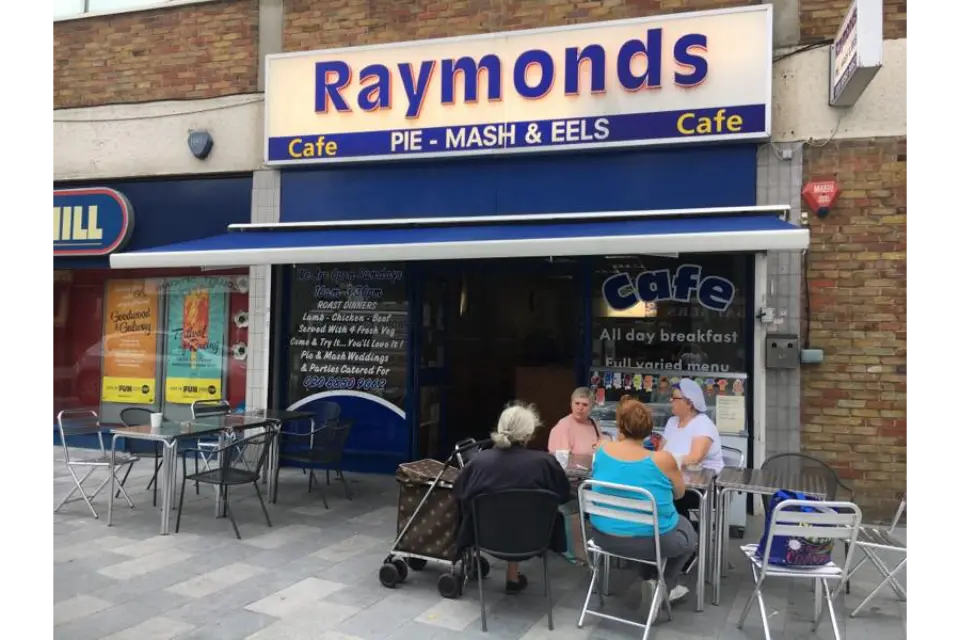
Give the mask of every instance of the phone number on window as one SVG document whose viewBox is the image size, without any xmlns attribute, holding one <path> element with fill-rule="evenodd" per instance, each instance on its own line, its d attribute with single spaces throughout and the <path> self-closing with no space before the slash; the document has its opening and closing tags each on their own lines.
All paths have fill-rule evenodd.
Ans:
<svg viewBox="0 0 960 640">
<path fill-rule="evenodd" d="M 384 378 L 331 377 L 311 375 L 305 377 L 303 381 L 303 386 L 307 389 L 320 389 L 341 390 L 356 389 L 364 391 L 384 390 L 388 381 Z"/>
</svg>

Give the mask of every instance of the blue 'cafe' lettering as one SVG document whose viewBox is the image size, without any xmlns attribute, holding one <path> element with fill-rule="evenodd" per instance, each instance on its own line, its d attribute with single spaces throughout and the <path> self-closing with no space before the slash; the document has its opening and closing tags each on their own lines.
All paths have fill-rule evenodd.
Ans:
<svg viewBox="0 0 960 640">
<path fill-rule="evenodd" d="M 688 303 L 695 292 L 701 306 L 714 311 L 724 312 L 735 298 L 735 286 L 730 280 L 717 276 L 702 277 L 702 269 L 699 265 L 685 264 L 678 267 L 672 277 L 669 269 L 642 272 L 633 280 L 628 273 L 621 272 L 613 275 L 606 279 L 602 286 L 602 294 L 607 304 L 614 310 L 621 311 L 628 309 L 641 302 L 674 301 Z"/>
<path fill-rule="evenodd" d="M 490 53 L 477 59 L 466 57 L 441 59 L 439 66 L 442 105 L 456 104 L 456 82 L 459 75 L 463 76 L 463 102 L 469 104 L 479 101 L 479 78 L 481 72 L 486 74 L 487 86 L 486 100 L 493 102 L 503 99 L 504 66 L 498 55 Z M 616 54 L 616 76 L 621 87 L 629 92 L 661 88 L 663 72 L 663 29 L 647 29 L 645 39 L 630 39 L 622 44 Z M 548 52 L 538 49 L 523 51 L 517 58 L 510 75 L 515 91 L 525 99 L 536 100 L 550 93 L 554 87 L 558 64 Z M 562 62 L 562 81 L 565 96 L 578 96 L 581 91 L 580 69 L 585 61 L 590 67 L 589 81 L 590 93 L 605 94 L 608 80 L 605 73 L 607 52 L 601 44 L 591 44 L 584 47 L 566 47 Z M 352 108 L 342 93 L 354 80 L 353 70 L 347 61 L 327 60 L 316 63 L 315 111 L 326 114 L 331 107 L 339 112 L 351 112 Z M 673 74 L 673 82 L 680 87 L 691 88 L 703 83 L 708 73 L 706 34 L 690 33 L 678 37 L 673 47 L 673 60 L 678 68 Z M 395 82 L 391 68 L 384 64 L 371 64 L 360 69 L 357 105 L 364 113 L 393 108 L 392 93 Z M 417 69 L 409 62 L 396 63 L 396 67 L 406 100 L 406 118 L 419 118 L 437 64 L 437 60 L 423 60 Z M 646 58 L 646 70 L 636 74 L 631 65 L 637 55 Z M 538 67 L 541 73 L 538 81 L 531 83 L 528 72 L 531 67 Z"/>
</svg>

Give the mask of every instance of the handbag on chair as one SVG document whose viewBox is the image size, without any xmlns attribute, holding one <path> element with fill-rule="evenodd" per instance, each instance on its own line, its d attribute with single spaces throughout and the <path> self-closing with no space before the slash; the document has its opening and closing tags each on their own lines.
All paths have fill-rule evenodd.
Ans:
<svg viewBox="0 0 960 640">
<path fill-rule="evenodd" d="M 810 537 L 775 536 L 771 544 L 769 563 L 773 565 L 796 567 L 816 567 L 828 564 L 831 560 L 834 543 L 833 538 L 816 538 L 815 527 L 810 527 L 811 533 Z M 819 501 L 818 498 L 799 492 L 780 490 L 775 493 L 771 499 L 765 517 L 764 531 L 755 553 L 756 557 L 762 559 L 765 552 L 770 529 L 772 515 L 777 505 L 786 500 L 802 500 Z M 807 507 L 786 508 L 785 510 L 815 512 L 815 508 Z"/>
</svg>

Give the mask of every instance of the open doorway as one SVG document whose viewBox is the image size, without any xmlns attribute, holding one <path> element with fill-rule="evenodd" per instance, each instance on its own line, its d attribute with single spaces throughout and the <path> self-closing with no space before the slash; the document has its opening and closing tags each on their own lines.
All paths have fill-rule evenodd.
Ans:
<svg viewBox="0 0 960 640">
<path fill-rule="evenodd" d="M 420 455 L 446 455 L 455 442 L 468 437 L 482 439 L 495 429 L 499 414 L 506 403 L 518 399 L 537 404 L 545 426 L 533 446 L 545 446 L 547 430 L 569 410 L 569 396 L 577 381 L 577 361 L 583 334 L 583 290 L 574 263 L 525 260 L 474 263 L 448 262 L 432 276 L 427 276 L 424 285 L 424 309 L 434 315 L 440 307 L 446 309 L 442 332 L 425 330 L 423 361 L 443 362 L 442 373 L 435 369 L 428 389 L 421 385 L 421 394 L 442 395 L 443 411 L 430 413 L 434 436 L 425 442 L 421 431 Z M 441 345 L 442 358 L 437 358 L 437 347 Z"/>
</svg>

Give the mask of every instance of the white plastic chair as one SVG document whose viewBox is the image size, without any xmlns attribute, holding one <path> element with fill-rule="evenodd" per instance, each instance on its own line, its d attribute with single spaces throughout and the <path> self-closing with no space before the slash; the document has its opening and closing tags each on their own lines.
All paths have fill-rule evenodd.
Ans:
<svg viewBox="0 0 960 640">
<path fill-rule="evenodd" d="M 847 579 L 853 551 L 856 547 L 862 515 L 858 506 L 851 502 L 799 500 L 786 500 L 776 505 L 770 517 L 770 526 L 761 558 L 756 558 L 757 544 L 743 545 L 741 550 L 750 562 L 755 584 L 755 588 L 739 619 L 738 628 L 742 629 L 747 616 L 754 602 L 758 601 L 766 640 L 772 640 L 762 593 L 763 584 L 768 577 L 814 580 L 816 588 L 813 632 L 818 629 L 822 616 L 822 601 L 825 594 L 836 640 L 841 640 L 834 604 L 834 600 L 841 591 Z M 812 567 L 795 567 L 772 565 L 768 562 L 774 538 L 780 536 L 797 539 L 810 538 L 812 533 L 816 539 L 832 539 L 836 541 L 848 541 L 851 551 L 846 557 L 842 567 L 832 562 L 822 566 Z M 837 586 L 831 592 L 829 582 L 835 582 Z M 801 511 L 804 507 L 811 511 Z"/>
<path fill-rule="evenodd" d="M 884 578 L 874 589 L 856 608 L 850 615 L 854 617 L 861 611 L 866 604 L 876 596 L 888 583 L 902 601 L 906 601 L 906 589 L 896 580 L 896 575 L 905 568 L 907 561 L 907 546 L 893 534 L 906 507 L 906 494 L 901 501 L 893 521 L 889 529 L 872 526 L 861 526 L 858 535 L 857 546 L 864 552 L 864 556 L 849 572 L 848 580 L 852 579 L 853 574 L 869 559 L 874 565 Z M 902 554 L 902 559 L 891 571 L 881 558 L 879 552 Z"/>
<path fill-rule="evenodd" d="M 126 471 L 122 479 L 117 478 L 119 490 L 131 509 L 135 506 L 125 490 L 124 484 L 134 463 L 138 461 L 140 457 L 117 453 L 113 457 L 106 449 L 102 431 L 97 413 L 91 410 L 64 410 L 57 415 L 57 424 L 62 447 L 64 452 L 64 463 L 75 484 L 69 493 L 59 502 L 54 511 L 58 512 L 66 503 L 79 499 L 71 497 L 79 491 L 80 497 L 86 504 L 96 519 L 100 517 L 91 502 L 110 481 L 110 473 L 116 475 L 119 470 L 125 467 Z M 71 455 L 68 438 L 83 435 L 97 435 L 100 451 L 93 455 L 85 454 L 81 456 Z M 107 475 L 90 497 L 85 493 L 82 484 L 98 469 L 107 469 Z M 78 477 L 75 468 L 82 468 L 87 470 L 83 477 Z"/>
<path fill-rule="evenodd" d="M 638 487 L 615 484 L 587 479 L 581 485 L 578 491 L 582 536 L 585 543 L 588 565 L 592 573 L 591 579 L 578 623 L 578 628 L 582 628 L 587 614 L 645 629 L 642 638 L 646 640 L 662 605 L 666 608 L 668 619 L 673 619 L 664 577 L 665 562 L 661 555 L 657 507 L 654 497 L 648 490 Z M 610 557 L 648 565 L 656 568 L 658 573 L 657 584 L 645 623 L 640 623 L 606 614 L 589 608 L 590 600 L 597 585 L 600 568 L 604 565 L 605 577 L 609 572 Z M 655 561 L 618 555 L 605 550 L 587 536 L 586 523 L 590 515 L 607 517 L 631 523 L 652 525 L 655 542 Z M 634 496 L 630 497 L 598 492 L 596 488 Z M 604 588 L 597 589 L 603 607 Z"/>
</svg>

